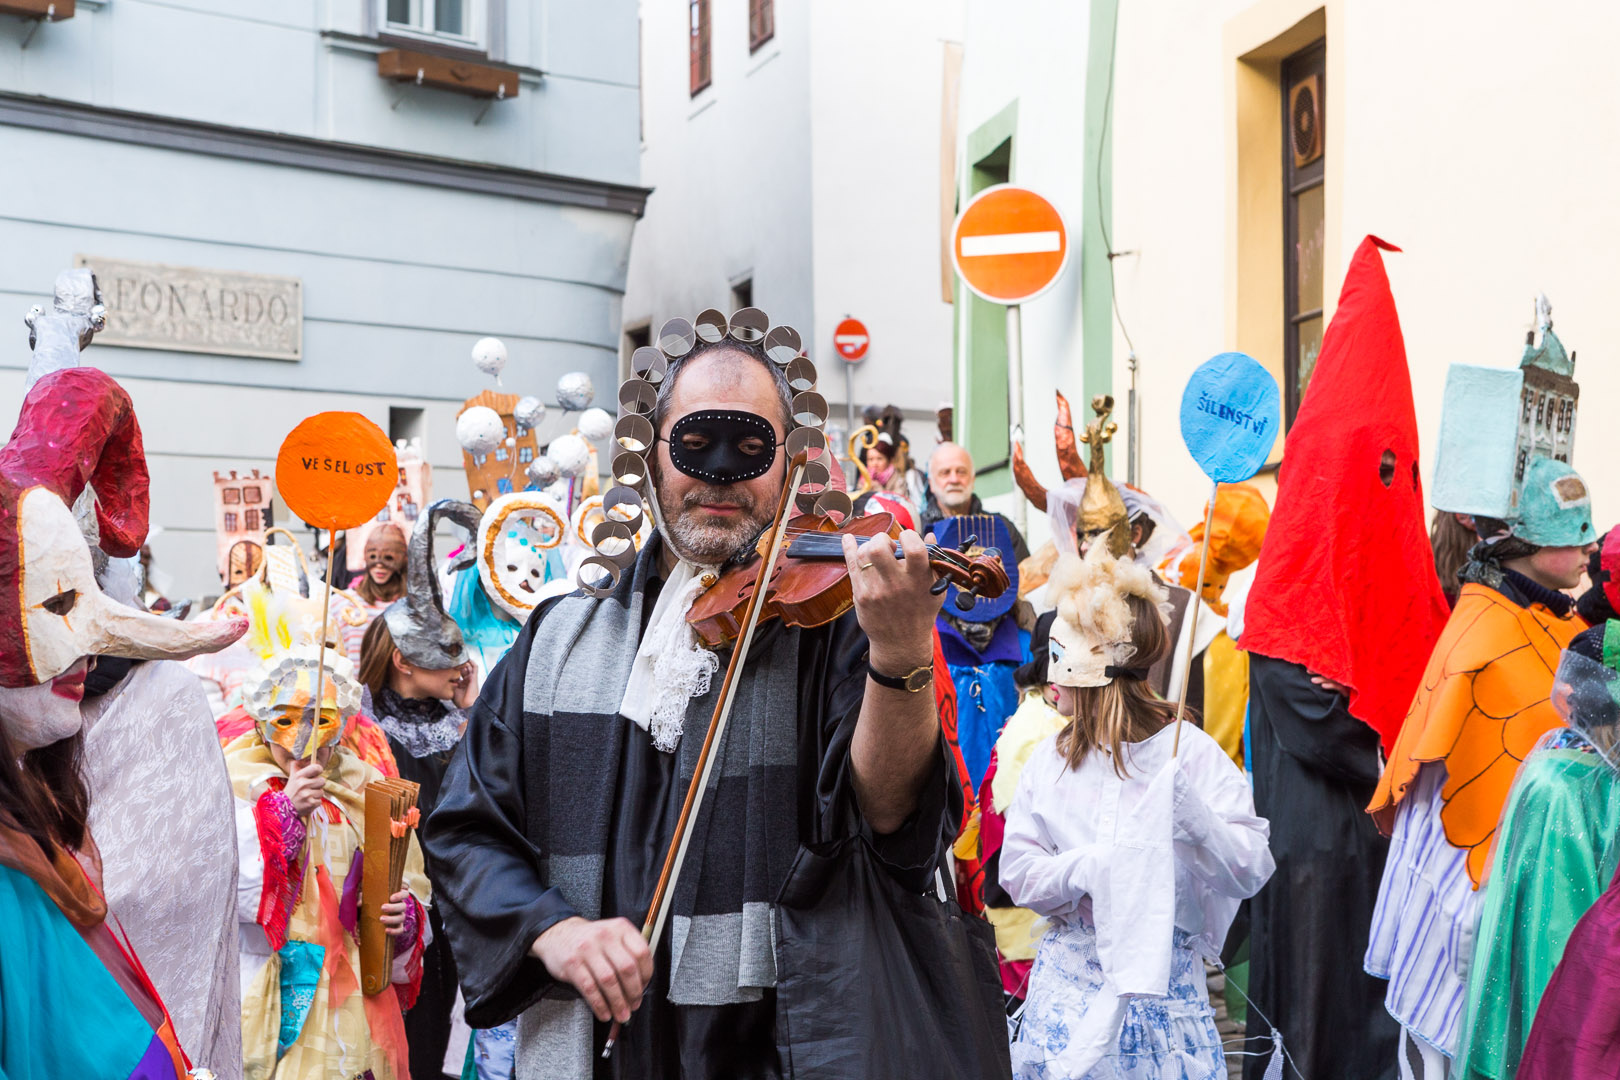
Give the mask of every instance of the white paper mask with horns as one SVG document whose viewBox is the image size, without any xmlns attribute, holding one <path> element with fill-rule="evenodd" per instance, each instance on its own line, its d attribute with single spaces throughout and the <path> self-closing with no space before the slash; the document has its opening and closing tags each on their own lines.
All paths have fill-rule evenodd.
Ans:
<svg viewBox="0 0 1620 1080">
<path fill-rule="evenodd" d="M 91 552 L 70 509 L 88 485 L 94 487 L 101 547 L 111 557 L 126 558 L 138 554 L 148 529 L 149 483 L 140 431 L 127 393 L 109 376 L 93 367 L 58 369 L 40 379 L 28 394 L 10 441 L 0 451 L 0 701 L 0 720 L 17 751 L 43 746 L 77 733 L 87 657 L 105 655 L 144 659 L 180 659 L 225 647 L 246 632 L 246 619 L 190 624 L 134 609 L 105 596 L 96 582 Z"/>
</svg>

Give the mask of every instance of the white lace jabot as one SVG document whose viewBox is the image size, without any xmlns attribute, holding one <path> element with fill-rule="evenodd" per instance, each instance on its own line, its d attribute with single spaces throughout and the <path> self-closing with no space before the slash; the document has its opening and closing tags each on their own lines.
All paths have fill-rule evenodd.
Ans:
<svg viewBox="0 0 1620 1080">
<path fill-rule="evenodd" d="M 698 595 L 706 588 L 702 577 L 713 569 L 681 560 L 662 587 L 634 659 L 630 676 L 618 711 L 652 736 L 654 744 L 660 751 L 671 752 L 678 746 L 688 701 L 709 692 L 712 674 L 719 668 L 716 655 L 701 646 L 686 617 Z"/>
</svg>

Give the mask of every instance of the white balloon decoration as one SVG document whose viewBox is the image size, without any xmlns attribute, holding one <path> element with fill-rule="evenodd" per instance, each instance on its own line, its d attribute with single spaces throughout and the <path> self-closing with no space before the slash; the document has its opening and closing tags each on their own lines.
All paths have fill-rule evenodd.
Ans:
<svg viewBox="0 0 1620 1080">
<path fill-rule="evenodd" d="M 507 430 L 504 420 L 495 410 L 486 406 L 474 406 L 465 410 L 457 419 L 456 434 L 458 442 L 464 450 L 473 455 L 487 455 L 499 447 L 507 436 Z"/>
<path fill-rule="evenodd" d="M 591 441 L 601 441 L 606 439 L 612 434 L 614 423 L 612 416 L 602 408 L 590 408 L 579 417 L 578 428 L 580 434 Z"/>
<path fill-rule="evenodd" d="M 537 398 L 531 395 L 526 395 L 519 400 L 514 408 L 513 415 L 517 424 L 524 428 L 533 429 L 537 427 L 544 418 L 546 411 L 546 405 Z"/>
<path fill-rule="evenodd" d="M 542 455 L 534 459 L 526 468 L 526 477 L 539 488 L 544 489 L 555 483 L 560 478 L 560 471 L 555 461 L 548 456 Z"/>
<path fill-rule="evenodd" d="M 493 337 L 487 337 L 478 340 L 474 345 L 472 351 L 472 358 L 478 369 L 495 378 L 499 384 L 500 375 L 507 363 L 508 357 L 507 349 L 503 342 Z"/>
<path fill-rule="evenodd" d="M 564 408 L 573 411 L 582 410 L 588 407 L 594 398 L 594 385 L 589 373 L 576 371 L 564 374 L 558 379 L 557 390 L 558 403 Z"/>
<path fill-rule="evenodd" d="M 553 461 L 562 475 L 577 478 L 589 465 L 590 446 L 581 438 L 573 434 L 563 434 L 552 440 L 545 455 Z"/>
</svg>

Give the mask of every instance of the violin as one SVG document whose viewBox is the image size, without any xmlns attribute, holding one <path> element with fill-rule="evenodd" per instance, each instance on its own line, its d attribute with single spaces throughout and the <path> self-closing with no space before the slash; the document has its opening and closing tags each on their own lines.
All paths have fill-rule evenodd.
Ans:
<svg viewBox="0 0 1620 1080">
<path fill-rule="evenodd" d="M 784 525 L 787 543 L 769 578 L 759 621 L 781 618 L 785 625 L 808 628 L 828 624 L 845 614 L 853 606 L 853 594 L 842 544 L 845 534 L 864 540 L 885 534 L 898 541 L 901 529 L 891 514 L 880 513 L 836 522 L 822 514 L 801 514 Z M 759 560 L 766 557 L 775 534 L 767 530 L 751 558 L 727 567 L 694 603 L 687 619 L 704 646 L 715 649 L 738 638 L 755 591 Z M 955 583 L 959 589 L 954 602 L 960 611 L 971 610 L 978 597 L 994 598 L 1003 594 L 1010 584 L 998 551 L 989 548 L 975 554 L 934 544 L 928 544 L 929 567 L 939 576 L 932 590 L 936 595 Z M 897 541 L 893 551 L 898 558 L 905 556 Z M 972 548 L 973 537 L 963 547 Z"/>
</svg>

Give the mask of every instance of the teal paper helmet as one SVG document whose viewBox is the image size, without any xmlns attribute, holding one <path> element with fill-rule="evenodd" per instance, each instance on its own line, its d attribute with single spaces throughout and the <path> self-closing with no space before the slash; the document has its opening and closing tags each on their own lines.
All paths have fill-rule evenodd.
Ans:
<svg viewBox="0 0 1620 1080">
<path fill-rule="evenodd" d="M 1582 546 L 1597 541 L 1597 534 L 1592 524 L 1590 495 L 1586 483 L 1567 463 L 1547 458 L 1538 458 L 1533 461 L 1526 473 L 1519 505 L 1519 520 L 1512 530 L 1515 536 L 1529 543 L 1544 547 Z"/>
</svg>

